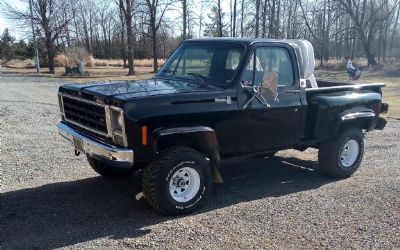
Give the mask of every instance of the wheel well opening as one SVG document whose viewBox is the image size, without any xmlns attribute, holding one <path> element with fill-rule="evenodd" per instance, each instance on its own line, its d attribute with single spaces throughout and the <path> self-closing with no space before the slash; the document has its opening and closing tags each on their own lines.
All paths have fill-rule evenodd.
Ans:
<svg viewBox="0 0 400 250">
<path fill-rule="evenodd" d="M 371 120 L 369 119 L 354 119 L 356 120 L 349 121 L 341 124 L 338 131 L 340 133 L 345 130 L 349 128 L 359 128 L 359 129 L 368 131 L 370 128 L 371 124 Z"/>
<path fill-rule="evenodd" d="M 185 134 L 175 134 L 171 135 L 167 135 L 163 136 L 158 140 L 157 151 L 159 152 L 167 148 L 167 147 L 176 146 L 186 146 L 194 149 L 199 150 L 199 148 L 195 140 L 192 136 Z"/>
</svg>

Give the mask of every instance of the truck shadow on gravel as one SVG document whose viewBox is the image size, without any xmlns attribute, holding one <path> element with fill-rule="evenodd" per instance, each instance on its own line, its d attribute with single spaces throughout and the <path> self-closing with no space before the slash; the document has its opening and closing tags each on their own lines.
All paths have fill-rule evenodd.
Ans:
<svg viewBox="0 0 400 250">
<path fill-rule="evenodd" d="M 105 237 L 116 240 L 126 238 L 133 238 L 143 236 L 151 231 L 145 227 L 175 218 L 160 215 L 153 211 L 144 200 L 136 201 L 135 196 L 141 189 L 140 175 L 135 175 L 128 179 L 116 181 L 109 181 L 99 177 L 90 178 L 68 182 L 54 183 L 34 188 L 2 193 L 2 226 L 1 241 L 4 249 L 13 248 L 57 248 Z M 242 202 L 272 197 L 276 197 L 307 190 L 315 189 L 327 183 L 334 181 L 319 174 L 313 168 L 318 164 L 313 161 L 306 161 L 293 158 L 275 157 L 266 159 L 253 157 L 232 159 L 223 162 L 221 171 L 226 183 L 215 186 L 208 202 L 197 214 L 232 205 Z"/>
</svg>

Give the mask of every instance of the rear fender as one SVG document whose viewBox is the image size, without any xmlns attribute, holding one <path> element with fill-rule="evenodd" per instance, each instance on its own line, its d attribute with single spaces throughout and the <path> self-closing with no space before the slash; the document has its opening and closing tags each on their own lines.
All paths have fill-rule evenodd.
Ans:
<svg viewBox="0 0 400 250">
<path fill-rule="evenodd" d="M 370 131 L 374 129 L 377 123 L 378 119 L 378 115 L 374 110 L 366 108 L 361 108 L 357 109 L 347 110 L 339 114 L 335 128 L 336 135 L 340 133 L 341 130 L 345 127 L 350 127 L 348 126 L 359 128 L 368 131 Z"/>
<path fill-rule="evenodd" d="M 381 90 L 382 84 L 375 85 L 354 85 L 333 87 L 319 88 L 307 91 L 310 115 L 308 121 L 308 134 L 310 138 L 318 141 L 322 141 L 336 136 L 345 126 L 352 126 L 369 131 L 374 129 L 378 120 L 382 101 Z M 315 95 L 311 94 L 315 91 Z"/>
</svg>

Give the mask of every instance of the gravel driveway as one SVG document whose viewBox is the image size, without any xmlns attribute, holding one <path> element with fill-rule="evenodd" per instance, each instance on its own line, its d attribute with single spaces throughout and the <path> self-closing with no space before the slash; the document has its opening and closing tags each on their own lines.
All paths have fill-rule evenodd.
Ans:
<svg viewBox="0 0 400 250">
<path fill-rule="evenodd" d="M 385 130 L 369 133 L 366 138 L 366 154 L 360 170 L 351 178 L 344 180 L 336 180 L 324 177 L 314 170 L 317 166 L 316 150 L 280 152 L 277 157 L 267 159 L 259 158 L 237 158 L 224 161 L 221 169 L 226 183 L 214 187 L 209 203 L 197 213 L 182 217 L 165 217 L 154 212 L 144 200 L 135 201 L 135 195 L 142 190 L 139 173 L 123 181 L 111 181 L 101 178 L 92 171 L 83 156 L 75 157 L 71 147 L 57 133 L 55 126 L 59 119 L 56 94 L 59 82 L 49 78 L 3 76 L 0 79 L 1 195 L 1 242 L 3 249 L 35 248 L 39 249 L 56 248 L 125 248 L 148 249 L 160 248 L 183 249 L 234 249 L 238 248 L 299 249 L 323 248 L 338 249 L 400 249 L 400 121 L 390 120 Z"/>
</svg>

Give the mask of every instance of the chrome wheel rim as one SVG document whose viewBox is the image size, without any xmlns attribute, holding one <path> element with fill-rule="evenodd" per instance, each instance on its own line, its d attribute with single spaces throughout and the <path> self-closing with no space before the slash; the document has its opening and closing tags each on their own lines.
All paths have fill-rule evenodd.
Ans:
<svg viewBox="0 0 400 250">
<path fill-rule="evenodd" d="M 356 161 L 360 151 L 359 144 L 356 140 L 352 139 L 350 139 L 343 145 L 340 154 L 340 161 L 342 166 L 346 168 L 351 167 L 355 162 Z"/>
<path fill-rule="evenodd" d="M 174 174 L 170 180 L 169 185 L 169 191 L 171 196 L 175 201 L 180 202 L 187 202 L 194 198 L 198 192 L 200 188 L 200 177 L 198 173 L 194 168 L 188 167 L 184 167 L 177 170 Z"/>
</svg>

